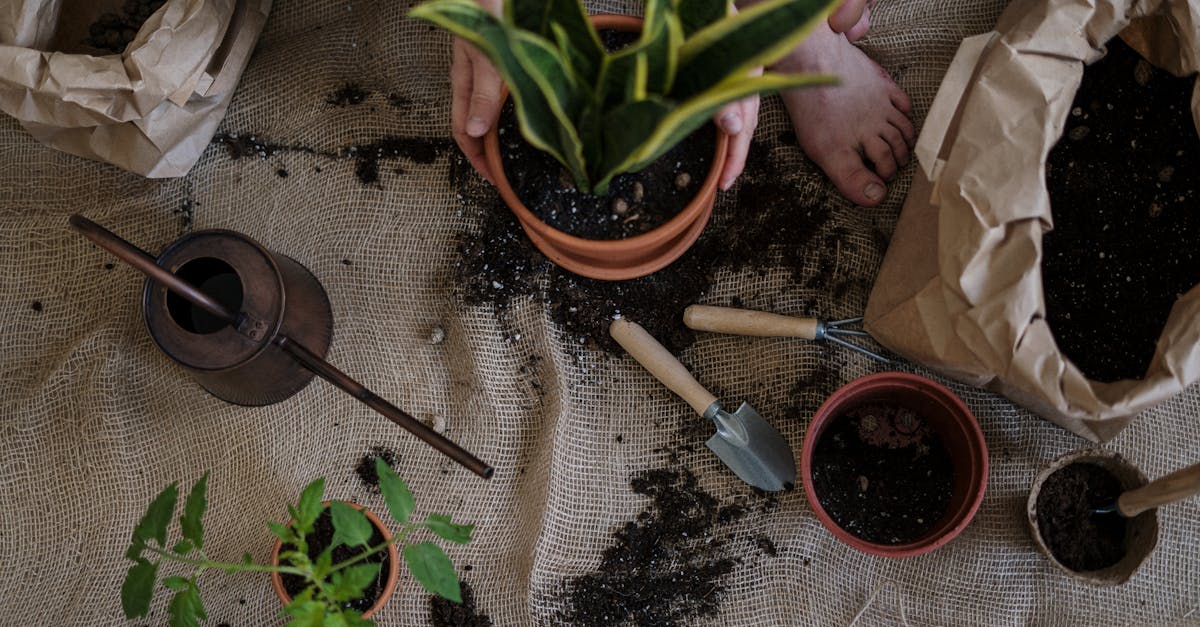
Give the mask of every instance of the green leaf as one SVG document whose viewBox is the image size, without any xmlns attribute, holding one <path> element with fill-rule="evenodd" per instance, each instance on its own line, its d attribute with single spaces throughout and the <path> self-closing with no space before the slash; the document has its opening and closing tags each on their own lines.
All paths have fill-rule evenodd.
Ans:
<svg viewBox="0 0 1200 627">
<path fill-rule="evenodd" d="M 158 565 L 158 562 L 150 562 L 144 559 L 139 559 L 136 564 L 129 568 L 121 589 L 121 598 L 122 608 L 126 617 L 131 619 L 144 616 L 148 613 L 153 594 Z"/>
<path fill-rule="evenodd" d="M 546 40 L 521 32 L 511 33 L 512 53 L 539 91 L 541 97 L 557 122 L 558 143 L 569 170 L 574 173 L 586 173 L 583 161 L 582 144 L 574 123 L 585 104 L 571 74 L 566 67 L 557 49 Z M 586 187 L 587 181 L 581 176 L 576 182 Z"/>
<path fill-rule="evenodd" d="M 194 548 L 191 542 L 187 540 L 181 540 L 172 547 L 173 552 L 179 555 L 186 555 L 191 552 Z"/>
<path fill-rule="evenodd" d="M 294 527 L 300 536 L 305 536 L 311 531 L 315 522 L 325 508 L 322 502 L 324 489 L 324 478 L 318 478 L 310 483 L 302 492 L 294 515 L 296 520 Z"/>
<path fill-rule="evenodd" d="M 727 16 L 729 12 L 730 0 L 676 0 L 678 14 L 682 23 L 684 34 L 689 37 L 694 33 Z"/>
<path fill-rule="evenodd" d="M 333 567 L 332 558 L 333 546 L 328 546 L 318 556 L 313 566 L 313 578 L 319 580 L 323 579 L 327 576 Z"/>
<path fill-rule="evenodd" d="M 424 542 L 405 546 L 403 552 L 404 558 L 415 579 L 429 592 L 457 603 L 462 603 L 460 584 L 451 561 L 441 548 L 431 542 Z"/>
<path fill-rule="evenodd" d="M 332 596 L 335 601 L 342 602 L 358 599 L 362 597 L 366 588 L 372 584 L 378 576 L 381 565 L 377 563 L 364 563 L 351 566 L 332 574 L 330 578 L 332 585 Z"/>
<path fill-rule="evenodd" d="M 296 537 L 295 534 L 291 528 L 282 524 L 274 522 L 268 522 L 267 524 L 273 534 L 285 544 L 290 543 L 295 544 Z"/>
<path fill-rule="evenodd" d="M 184 589 L 178 592 L 172 599 L 168 607 L 171 627 L 199 627 L 200 621 L 206 618 L 206 614 L 198 590 L 192 582 Z"/>
<path fill-rule="evenodd" d="M 153 500 L 133 531 L 133 544 L 145 543 L 152 539 L 156 540 L 160 547 L 165 548 L 167 528 L 176 504 L 178 495 L 177 483 L 172 483 L 166 488 Z"/>
<path fill-rule="evenodd" d="M 311 599 L 303 600 L 295 599 L 284 607 L 283 612 L 286 616 L 290 616 L 291 620 L 287 623 L 287 627 L 321 627 L 325 626 L 326 611 L 327 607 L 325 603 Z"/>
<path fill-rule="evenodd" d="M 574 72 L 589 84 L 594 83 L 605 51 L 597 33 L 588 20 L 585 8 L 579 0 L 512 0 L 504 3 L 505 22 L 531 32 L 546 39 L 559 39 L 554 33 L 555 26 L 565 34 L 567 40 L 571 42 L 571 50 L 564 50 L 567 54 Z"/>
<path fill-rule="evenodd" d="M 406 484 L 384 460 L 376 457 L 376 472 L 378 477 L 379 487 L 388 510 L 394 520 L 401 524 L 408 524 L 409 518 L 415 507 L 415 500 L 410 490 Z"/>
<path fill-rule="evenodd" d="M 206 486 L 209 473 L 205 472 L 192 488 L 185 502 L 183 515 L 180 519 L 182 534 L 185 539 L 190 540 L 196 549 L 203 549 L 203 531 L 202 518 L 207 507 L 206 494 Z"/>
<path fill-rule="evenodd" d="M 245 552 L 243 556 L 243 564 L 249 565 L 254 564 L 253 557 L 250 552 Z"/>
<path fill-rule="evenodd" d="M 689 37 L 680 49 L 679 68 L 675 84 L 670 95 L 673 99 L 682 100 L 705 91 L 719 83 L 745 76 L 755 67 L 772 63 L 788 53 L 809 34 L 812 28 L 823 22 L 837 5 L 837 0 L 765 0 L 731 16 L 711 24 Z"/>
<path fill-rule="evenodd" d="M 176 591 L 185 589 L 190 586 L 190 580 L 177 576 L 168 576 L 163 581 L 163 585 L 168 588 Z"/>
<path fill-rule="evenodd" d="M 333 501 L 330 506 L 331 515 L 334 531 L 331 546 L 336 547 L 342 544 L 349 546 L 367 546 L 368 542 L 373 531 L 373 525 L 361 511 L 353 508 L 341 501 Z"/>
<path fill-rule="evenodd" d="M 471 540 L 471 534 L 475 527 L 473 524 L 456 524 L 451 521 L 451 517 L 439 514 L 430 514 L 423 524 L 435 534 L 443 539 L 460 544 L 468 544 Z"/>
</svg>

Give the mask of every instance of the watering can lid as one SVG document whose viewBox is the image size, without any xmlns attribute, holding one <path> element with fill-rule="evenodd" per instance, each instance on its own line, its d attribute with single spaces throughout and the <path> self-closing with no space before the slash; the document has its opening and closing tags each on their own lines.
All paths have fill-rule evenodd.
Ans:
<svg viewBox="0 0 1200 627">
<path fill-rule="evenodd" d="M 278 331 L 283 314 L 285 301 L 283 281 L 279 268 L 271 254 L 257 242 L 242 234 L 226 230 L 206 230 L 188 234 L 169 245 L 156 262 L 175 274 L 188 263 L 204 259 L 215 259 L 229 266 L 236 274 L 242 286 L 241 313 L 241 330 L 228 325 L 212 333 L 195 333 L 180 325 L 168 304 L 169 292 L 163 285 L 147 279 L 143 292 L 144 313 L 149 333 L 164 352 L 185 367 L 204 371 L 222 370 L 238 366 L 253 358 L 271 343 Z"/>
</svg>

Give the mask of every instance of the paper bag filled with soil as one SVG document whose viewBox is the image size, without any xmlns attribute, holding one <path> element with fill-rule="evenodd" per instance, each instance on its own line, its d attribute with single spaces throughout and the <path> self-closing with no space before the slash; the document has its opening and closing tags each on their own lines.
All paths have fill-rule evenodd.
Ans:
<svg viewBox="0 0 1200 627">
<path fill-rule="evenodd" d="M 1143 249 L 1106 257 L 1102 243 L 1126 244 L 1145 221 L 1179 219 L 1194 232 L 1200 212 L 1196 120 L 1200 119 L 1200 95 L 1193 76 L 1200 64 L 1200 8 L 1187 0 L 1017 0 L 1002 16 L 994 32 L 964 40 L 931 108 L 916 149 L 920 165 L 868 304 L 865 321 L 871 333 L 893 351 L 954 378 L 998 392 L 1055 423 L 1093 441 L 1109 441 L 1140 412 L 1176 394 L 1200 377 L 1200 243 L 1184 241 L 1175 227 L 1138 244 Z M 1181 122 L 1162 133 L 1191 144 L 1168 154 L 1147 154 L 1145 137 L 1129 135 L 1133 119 L 1114 119 L 1122 111 L 1107 94 L 1088 100 L 1087 82 L 1079 89 L 1086 69 L 1121 44 L 1117 34 L 1135 50 L 1127 81 L 1136 94 L 1157 73 L 1182 86 L 1175 109 Z M 1148 167 L 1152 173 L 1146 206 L 1121 206 L 1104 214 L 1101 201 Z M 1094 168 L 1084 142 L 1089 133 L 1121 138 L 1128 150 L 1121 166 Z M 1069 203 L 1057 195 L 1053 214 L 1047 176 L 1070 176 L 1075 169 L 1095 189 L 1090 201 Z M 1146 341 L 1134 347 L 1144 360 L 1110 356 L 1112 346 L 1136 340 L 1140 330 Z M 1145 285 L 1171 274 L 1192 277 L 1158 295 Z M 1064 260 L 1097 281 L 1064 280 L 1055 264 Z M 1146 111 L 1145 100 L 1130 105 L 1141 112 L 1128 118 L 1166 118 L 1167 111 Z M 1062 239 L 1084 227 L 1095 231 L 1063 250 Z M 1087 326 L 1080 319 L 1101 322 L 1082 336 L 1071 334 Z M 1173 189 L 1183 175 L 1192 177 L 1188 191 Z M 1060 158 L 1059 139 L 1079 157 Z"/>
<path fill-rule="evenodd" d="M 148 177 L 184 176 L 207 146 L 222 117 L 269 12 L 270 0 L 0 0 L 0 110 L 17 118 L 33 136 L 47 145 L 82 157 L 107 162 Z"/>
</svg>

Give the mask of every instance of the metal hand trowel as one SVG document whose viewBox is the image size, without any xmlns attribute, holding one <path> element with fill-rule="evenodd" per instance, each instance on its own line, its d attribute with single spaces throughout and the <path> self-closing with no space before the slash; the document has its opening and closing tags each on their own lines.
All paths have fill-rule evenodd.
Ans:
<svg viewBox="0 0 1200 627">
<path fill-rule="evenodd" d="M 640 325 L 625 319 L 617 319 L 610 325 L 610 335 L 636 360 L 669 389 L 686 401 L 698 414 L 713 421 L 718 431 L 707 441 L 707 446 L 740 478 L 752 486 L 769 491 L 790 490 L 795 486 L 796 472 L 793 452 L 784 437 L 744 401 L 734 414 L 725 411 L 717 399 L 702 386 L 680 362 Z"/>
</svg>

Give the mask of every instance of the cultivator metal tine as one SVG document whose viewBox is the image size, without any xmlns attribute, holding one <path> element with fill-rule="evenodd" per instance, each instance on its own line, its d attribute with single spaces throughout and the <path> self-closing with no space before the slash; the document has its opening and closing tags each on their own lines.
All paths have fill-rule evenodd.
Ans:
<svg viewBox="0 0 1200 627">
<path fill-rule="evenodd" d="M 877 353 L 865 348 L 839 338 L 833 335 L 826 333 L 824 339 L 858 352 L 883 363 L 890 363 L 889 359 Z"/>
</svg>

